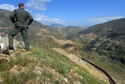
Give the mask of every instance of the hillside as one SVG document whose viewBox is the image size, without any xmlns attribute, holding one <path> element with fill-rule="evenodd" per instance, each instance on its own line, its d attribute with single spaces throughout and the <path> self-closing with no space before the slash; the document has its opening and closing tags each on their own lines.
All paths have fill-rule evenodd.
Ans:
<svg viewBox="0 0 125 84">
<path fill-rule="evenodd" d="M 31 51 L 27 52 L 22 48 L 24 47 L 20 47 L 14 48 L 17 50 L 10 52 L 10 55 L 0 54 L 0 67 L 1 65 L 0 72 L 0 82 L 4 84 L 10 84 L 14 83 L 18 84 L 22 84 L 26 83 L 31 84 L 46 83 L 53 84 L 57 83 L 58 84 L 71 84 L 75 83 L 82 84 L 86 83 L 93 84 L 91 83 L 98 84 L 109 84 L 108 78 L 101 72 L 97 69 L 85 62 L 81 60 L 80 62 L 76 62 L 71 59 L 64 54 L 66 53 L 70 53 L 74 54 L 74 48 L 67 47 L 67 45 L 73 41 L 64 40 L 62 40 L 66 38 L 61 38 L 61 35 L 63 35 L 62 30 L 61 30 L 58 28 L 52 28 L 48 26 L 41 24 L 35 21 L 34 22 L 29 28 L 29 38 L 31 45 Z M 11 23 L 6 25 L 5 23 L 7 19 L 9 21 L 10 21 L 8 17 L 8 16 L 10 12 L 8 11 L 1 10 L 0 14 L 3 14 L 5 17 L 2 19 L 3 21 L 0 20 L 1 24 L 1 26 L 0 33 L 6 38 L 6 42 L 8 42 L 6 37 L 8 32 L 13 26 Z M 68 48 L 67 49 L 62 51 L 64 51 L 64 53 L 54 50 L 60 48 L 58 49 L 63 49 Z M 23 38 L 19 38 L 21 37 L 20 34 L 14 39 L 19 41 Z M 92 71 L 95 70 L 96 72 L 96 74 Z M 59 43 L 63 43 L 64 41 L 64 45 Z M 73 56 L 77 58 L 77 56 L 73 55 Z M 80 63 L 84 63 L 82 64 L 80 66 Z M 67 56 L 71 56 L 70 54 Z M 9 13 L 8 14 L 8 15 L 5 14 Z M 5 25 L 2 25 L 4 23 Z"/>
<path fill-rule="evenodd" d="M 86 46 L 86 50 L 96 52 L 100 55 L 103 55 L 108 57 L 112 59 L 112 60 L 116 60 L 124 64 L 125 64 L 125 46 L 119 43 L 120 42 L 115 42 L 110 40 L 98 38 L 96 38 L 96 39 L 92 41 L 87 45 Z"/>
<path fill-rule="evenodd" d="M 25 83 L 30 84 L 38 84 L 42 83 L 53 84 L 57 83 L 58 84 L 77 84 L 75 83 L 81 84 L 85 84 L 87 83 L 92 84 L 90 83 L 99 84 L 109 84 L 109 82 L 105 75 L 96 69 L 94 67 L 83 61 L 79 61 L 80 64 L 79 64 L 73 59 L 75 61 L 73 61 L 67 57 L 69 56 L 65 54 L 58 53 L 55 51 L 53 50 L 60 48 L 61 50 L 61 46 L 62 46 L 68 43 L 72 43 L 70 41 L 64 40 L 60 40 L 50 36 L 44 37 L 44 36 L 40 38 L 40 40 L 44 39 L 41 44 L 38 42 L 34 44 L 33 42 L 31 45 L 31 51 L 27 52 L 22 48 L 24 47 L 15 46 L 17 49 L 15 51 L 11 51 L 10 55 L 0 54 L 1 59 L 0 60 L 0 67 L 1 65 L 0 72 L 0 83 L 7 84 L 15 83 L 17 84 L 21 84 Z M 65 42 L 65 44 L 56 43 L 59 41 Z M 68 51 L 62 50 L 66 52 Z M 4 38 L 7 39 L 7 37 Z M 14 43 L 15 44 L 18 42 Z M 96 74 L 95 72 L 96 70 Z M 46 47 L 47 46 L 49 47 Z"/>
<path fill-rule="evenodd" d="M 121 19 L 119 19 L 110 21 L 102 24 L 95 25 L 91 27 L 90 27 L 87 29 L 81 32 L 78 33 L 80 34 L 84 34 L 84 35 L 89 33 L 93 33 L 97 34 L 97 35 L 105 38 L 109 38 L 115 40 L 124 41 L 125 39 L 125 18 Z"/>
<path fill-rule="evenodd" d="M 8 17 L 11 12 L 4 10 L 0 9 L 0 27 L 8 27 L 8 26 L 12 27 L 12 24 L 9 18 L 10 17 Z"/>
<path fill-rule="evenodd" d="M 77 50 L 78 51 L 74 53 L 78 54 L 78 52 L 80 56 L 85 59 L 88 60 L 93 63 L 97 65 L 109 73 L 114 79 L 115 80 L 119 81 L 120 82 L 116 84 L 123 84 L 125 83 L 124 79 L 125 81 L 125 64 L 124 66 L 125 58 L 125 48 L 124 44 L 122 44 L 118 41 L 111 40 L 103 38 L 98 37 L 97 35 L 93 33 L 88 33 L 90 34 L 82 35 L 75 35 L 69 39 L 72 39 L 76 44 Z"/>
<path fill-rule="evenodd" d="M 73 26 L 69 26 L 67 27 L 62 29 L 63 33 L 67 34 L 66 35 L 66 37 L 70 36 L 84 30 L 84 28 L 77 27 Z"/>
</svg>

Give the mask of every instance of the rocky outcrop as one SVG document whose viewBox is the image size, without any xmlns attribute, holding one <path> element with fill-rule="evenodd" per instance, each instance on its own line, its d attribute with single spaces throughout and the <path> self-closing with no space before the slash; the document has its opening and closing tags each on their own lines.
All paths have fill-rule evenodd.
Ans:
<svg viewBox="0 0 125 84">
<path fill-rule="evenodd" d="M 1 35 L 0 37 L 0 53 L 4 52 L 7 48 L 7 46 L 5 42 L 5 40 Z"/>
</svg>

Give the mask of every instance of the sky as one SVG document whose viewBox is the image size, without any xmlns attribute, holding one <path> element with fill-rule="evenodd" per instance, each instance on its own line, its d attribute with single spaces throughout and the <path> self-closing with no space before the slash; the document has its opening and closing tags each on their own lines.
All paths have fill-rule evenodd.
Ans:
<svg viewBox="0 0 125 84">
<path fill-rule="evenodd" d="M 112 20 L 116 19 L 125 18 L 125 0 L 0 0 L 0 9 L 4 9 L 6 10 L 13 11 L 13 10 L 18 8 L 18 3 L 22 2 L 23 4 L 24 2 L 25 10 L 27 11 L 33 16 L 34 20 L 35 20 L 41 23 L 46 25 L 55 24 L 60 24 L 70 26 L 89 26 L 106 22 Z"/>
</svg>

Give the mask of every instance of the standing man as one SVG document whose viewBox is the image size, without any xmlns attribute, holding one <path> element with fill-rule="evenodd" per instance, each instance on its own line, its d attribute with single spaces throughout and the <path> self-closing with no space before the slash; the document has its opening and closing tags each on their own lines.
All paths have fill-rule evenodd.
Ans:
<svg viewBox="0 0 125 84">
<path fill-rule="evenodd" d="M 13 43 L 13 37 L 16 36 L 20 31 L 21 33 L 25 44 L 25 48 L 28 52 L 30 50 L 29 46 L 28 33 L 28 26 L 33 22 L 33 18 L 28 12 L 24 10 L 24 4 L 23 3 L 19 3 L 18 6 L 19 8 L 14 10 L 10 15 L 9 14 L 10 19 L 15 26 L 9 33 L 8 35 L 9 43 L 9 48 L 10 50 L 14 50 Z"/>
</svg>

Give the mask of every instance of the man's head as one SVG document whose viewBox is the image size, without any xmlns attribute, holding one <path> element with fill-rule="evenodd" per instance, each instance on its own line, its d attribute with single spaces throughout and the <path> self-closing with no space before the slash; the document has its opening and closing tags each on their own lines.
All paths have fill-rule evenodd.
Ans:
<svg viewBox="0 0 125 84">
<path fill-rule="evenodd" d="M 24 4 L 23 3 L 19 3 L 18 6 L 19 8 L 23 8 L 24 10 Z"/>
</svg>

